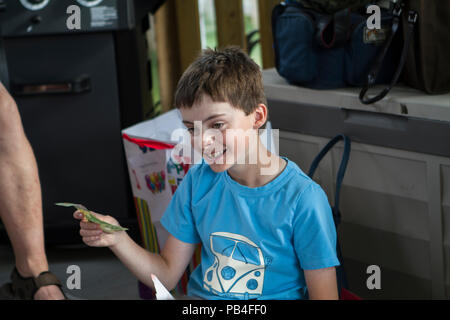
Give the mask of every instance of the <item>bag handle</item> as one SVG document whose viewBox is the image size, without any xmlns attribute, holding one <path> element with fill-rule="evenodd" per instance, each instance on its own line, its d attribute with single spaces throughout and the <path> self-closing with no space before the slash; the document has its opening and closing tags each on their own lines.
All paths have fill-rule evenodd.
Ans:
<svg viewBox="0 0 450 320">
<path fill-rule="evenodd" d="M 393 12 L 393 18 L 392 31 L 388 40 L 385 44 L 379 56 L 367 76 L 366 82 L 360 93 L 359 100 L 364 104 L 372 104 L 384 98 L 388 94 L 398 81 L 399 78 L 405 64 L 415 27 L 418 17 L 418 13 L 414 10 L 409 11 L 408 19 L 407 32 L 404 42 L 401 57 L 396 71 L 390 84 L 386 87 L 377 95 L 371 98 L 367 98 L 366 94 L 370 87 L 374 85 L 386 54 L 399 28 L 403 9 L 403 4 L 400 2 L 395 5 Z"/>
<path fill-rule="evenodd" d="M 339 225 L 340 221 L 339 201 L 340 197 L 340 191 L 342 183 L 346 170 L 348 162 L 350 156 L 351 146 L 351 142 L 349 138 L 343 134 L 339 134 L 327 143 L 327 144 L 319 153 L 315 158 L 312 163 L 309 170 L 308 176 L 312 179 L 315 172 L 320 162 L 324 157 L 339 141 L 344 140 L 344 150 L 343 154 L 339 168 L 336 180 L 336 185 L 335 200 L 333 210 L 333 216 L 336 227 Z"/>
</svg>

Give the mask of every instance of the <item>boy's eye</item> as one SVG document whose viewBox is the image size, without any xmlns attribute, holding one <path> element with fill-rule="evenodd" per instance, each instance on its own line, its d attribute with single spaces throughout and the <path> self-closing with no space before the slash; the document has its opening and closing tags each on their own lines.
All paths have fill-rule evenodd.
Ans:
<svg viewBox="0 0 450 320">
<path fill-rule="evenodd" d="M 194 127 L 190 127 L 188 128 L 187 129 L 191 136 L 192 135 L 199 135 L 199 134 L 201 131 L 201 129 L 194 130 L 196 129 Z"/>
<path fill-rule="evenodd" d="M 215 129 L 220 129 L 224 124 L 225 123 L 216 123 L 211 126 Z"/>
</svg>

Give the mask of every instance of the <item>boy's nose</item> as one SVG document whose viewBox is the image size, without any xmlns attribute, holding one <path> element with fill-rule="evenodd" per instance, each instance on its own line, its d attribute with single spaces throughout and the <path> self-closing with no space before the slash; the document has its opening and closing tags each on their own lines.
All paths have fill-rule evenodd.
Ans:
<svg viewBox="0 0 450 320">
<path fill-rule="evenodd" d="M 205 134 L 202 139 L 202 144 L 203 148 L 209 147 L 210 146 L 214 144 L 214 140 L 213 136 L 209 135 L 207 135 Z"/>
<path fill-rule="evenodd" d="M 217 137 L 217 133 L 211 130 L 207 130 L 203 132 L 202 140 L 202 144 L 204 148 L 212 145 L 219 142 L 220 139 L 217 139 L 222 137 Z"/>
</svg>

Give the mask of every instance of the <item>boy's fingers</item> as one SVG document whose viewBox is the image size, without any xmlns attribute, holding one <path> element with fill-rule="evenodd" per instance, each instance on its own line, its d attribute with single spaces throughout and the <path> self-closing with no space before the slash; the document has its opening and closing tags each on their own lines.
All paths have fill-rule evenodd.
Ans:
<svg viewBox="0 0 450 320">
<path fill-rule="evenodd" d="M 87 237 L 83 237 L 83 241 L 87 242 L 85 243 L 89 243 L 91 244 L 99 240 L 100 240 L 101 237 L 99 236 L 89 236 Z"/>
<path fill-rule="evenodd" d="M 101 230 L 100 226 L 98 224 L 94 223 L 81 221 L 80 223 L 80 227 L 83 229 L 92 230 Z"/>
<path fill-rule="evenodd" d="M 80 219 L 79 220 L 83 219 L 84 216 L 81 211 L 78 210 L 73 213 L 73 217 L 76 219 Z"/>
<path fill-rule="evenodd" d="M 85 216 L 81 211 L 77 210 L 78 211 L 75 211 L 73 215 L 75 219 L 82 220 L 84 222 L 88 222 L 88 221 Z"/>
<path fill-rule="evenodd" d="M 83 237 L 90 237 L 99 236 L 104 232 L 101 230 L 92 230 L 80 229 L 80 235 Z"/>
<path fill-rule="evenodd" d="M 89 222 L 84 216 L 84 214 L 80 211 L 78 210 L 74 212 L 73 217 L 76 219 L 81 220 L 80 222 L 80 226 L 82 229 L 86 229 L 91 230 L 100 229 L 100 227 L 98 224 Z"/>
</svg>

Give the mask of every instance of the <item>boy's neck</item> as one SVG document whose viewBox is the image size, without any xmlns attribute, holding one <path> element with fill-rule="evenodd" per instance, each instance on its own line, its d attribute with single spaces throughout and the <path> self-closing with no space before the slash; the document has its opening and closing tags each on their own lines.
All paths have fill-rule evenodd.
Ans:
<svg viewBox="0 0 450 320">
<path fill-rule="evenodd" d="M 283 171 L 287 164 L 285 160 L 267 150 L 261 142 L 259 142 L 258 150 L 259 154 L 256 164 L 236 164 L 227 170 L 231 178 L 241 184 L 253 188 L 263 186 L 273 180 Z"/>
</svg>

